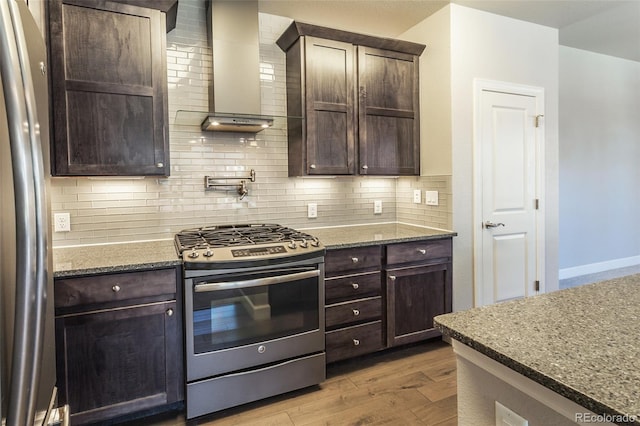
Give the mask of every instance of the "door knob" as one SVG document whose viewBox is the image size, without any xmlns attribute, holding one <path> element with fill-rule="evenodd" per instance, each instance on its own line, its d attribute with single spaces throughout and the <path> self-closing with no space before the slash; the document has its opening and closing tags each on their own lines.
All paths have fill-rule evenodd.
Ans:
<svg viewBox="0 0 640 426">
<path fill-rule="evenodd" d="M 503 223 L 494 223 L 490 221 L 486 221 L 484 224 L 484 227 L 488 229 L 502 226 L 503 227 L 506 225 Z"/>
</svg>

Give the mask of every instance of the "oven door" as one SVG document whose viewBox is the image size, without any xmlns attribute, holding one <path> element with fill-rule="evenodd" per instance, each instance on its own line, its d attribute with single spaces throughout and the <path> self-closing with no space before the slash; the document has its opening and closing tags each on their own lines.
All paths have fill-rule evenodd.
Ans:
<svg viewBox="0 0 640 426">
<path fill-rule="evenodd" d="M 285 360 L 299 356 L 324 351 L 324 263 L 311 266 L 281 267 L 267 270 L 241 270 L 236 272 L 210 275 L 185 279 L 185 305 L 187 360 L 187 380 L 192 381 Z"/>
</svg>

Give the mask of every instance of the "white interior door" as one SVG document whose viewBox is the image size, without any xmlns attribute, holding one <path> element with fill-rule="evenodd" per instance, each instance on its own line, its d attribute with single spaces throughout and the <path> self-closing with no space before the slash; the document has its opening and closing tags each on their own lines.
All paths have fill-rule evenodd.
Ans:
<svg viewBox="0 0 640 426">
<path fill-rule="evenodd" d="M 529 296 L 541 290 L 538 277 L 542 275 L 540 256 L 542 244 L 540 237 L 540 210 L 539 177 L 541 173 L 540 151 L 542 134 L 537 126 L 541 124 L 541 93 L 519 93 L 483 88 L 476 92 L 479 98 L 476 109 L 476 188 L 476 246 L 477 265 L 475 289 L 477 306 Z"/>
</svg>

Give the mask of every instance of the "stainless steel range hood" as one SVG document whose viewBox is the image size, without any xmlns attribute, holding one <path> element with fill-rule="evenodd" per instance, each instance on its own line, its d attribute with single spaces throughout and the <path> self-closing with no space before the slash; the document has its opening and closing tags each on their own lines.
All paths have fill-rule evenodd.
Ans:
<svg viewBox="0 0 640 426">
<path fill-rule="evenodd" d="M 225 131 L 255 133 L 273 125 L 273 118 L 261 115 L 261 94 L 260 83 L 258 2 L 253 0 L 208 0 L 207 18 L 209 42 L 213 53 L 213 75 L 209 93 L 209 115 L 202 124 L 202 129 L 210 131 Z"/>
</svg>

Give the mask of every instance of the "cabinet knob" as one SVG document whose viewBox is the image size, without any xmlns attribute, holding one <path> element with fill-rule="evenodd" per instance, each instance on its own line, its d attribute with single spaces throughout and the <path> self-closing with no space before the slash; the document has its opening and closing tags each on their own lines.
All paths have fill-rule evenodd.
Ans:
<svg viewBox="0 0 640 426">
<path fill-rule="evenodd" d="M 417 250 L 420 254 L 424 254 L 422 255 L 426 254 L 426 250 L 424 249 L 419 249 Z"/>
<path fill-rule="evenodd" d="M 363 165 L 362 168 L 363 170 L 367 170 L 368 168 L 368 166 L 367 165 Z"/>
<path fill-rule="evenodd" d="M 156 162 L 156 167 L 159 168 L 160 168 L 164 167 L 164 163 L 162 162 L 158 162 L 157 164 Z"/>
<path fill-rule="evenodd" d="M 353 315 L 355 316 L 359 316 L 360 312 L 358 309 L 353 309 Z"/>
<path fill-rule="evenodd" d="M 361 342 L 357 339 L 353 339 L 353 342 L 354 346 L 358 346 L 360 343 Z"/>
<path fill-rule="evenodd" d="M 166 312 L 167 316 L 169 316 L 169 317 L 173 316 L 174 312 L 174 310 L 170 308 L 170 310 L 169 308 Z"/>
<path fill-rule="evenodd" d="M 359 262 L 359 258 L 357 257 L 352 257 L 351 259 L 353 263 L 357 263 Z"/>
<path fill-rule="evenodd" d="M 389 278 L 390 280 L 394 281 L 396 280 L 396 276 L 392 275 L 390 275 Z"/>
<path fill-rule="evenodd" d="M 121 289 L 121 287 L 120 286 L 116 284 L 117 285 L 112 286 L 112 291 L 116 293 L 120 291 Z"/>
<path fill-rule="evenodd" d="M 359 284 L 357 283 L 351 283 L 351 284 L 353 288 L 353 289 L 357 289 L 359 288 Z"/>
<path fill-rule="evenodd" d="M 310 167 L 310 169 L 316 169 L 316 165 L 315 164 L 311 164 Z"/>
</svg>

